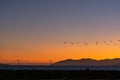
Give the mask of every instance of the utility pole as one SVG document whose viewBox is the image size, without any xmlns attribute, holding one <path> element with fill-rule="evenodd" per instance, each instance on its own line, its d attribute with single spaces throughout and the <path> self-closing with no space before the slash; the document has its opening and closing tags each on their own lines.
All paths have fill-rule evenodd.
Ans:
<svg viewBox="0 0 120 80">
<path fill-rule="evenodd" d="M 52 64 L 52 60 L 50 58 L 50 66 Z"/>
<path fill-rule="evenodd" d="M 17 61 L 18 66 L 20 63 L 19 58 Z"/>
</svg>

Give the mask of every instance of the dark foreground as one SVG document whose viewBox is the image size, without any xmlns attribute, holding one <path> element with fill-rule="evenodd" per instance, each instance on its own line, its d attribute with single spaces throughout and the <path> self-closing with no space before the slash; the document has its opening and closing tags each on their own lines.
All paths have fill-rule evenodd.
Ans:
<svg viewBox="0 0 120 80">
<path fill-rule="evenodd" d="M 104 71 L 100 70 L 102 71 L 88 70 L 0 70 L 0 80 L 91 80 L 89 79 L 98 80 L 120 80 L 120 71 Z"/>
</svg>

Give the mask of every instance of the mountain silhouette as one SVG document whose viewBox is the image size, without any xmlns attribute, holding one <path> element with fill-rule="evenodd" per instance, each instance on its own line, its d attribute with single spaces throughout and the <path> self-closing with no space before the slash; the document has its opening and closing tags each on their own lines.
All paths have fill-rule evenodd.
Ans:
<svg viewBox="0 0 120 80">
<path fill-rule="evenodd" d="M 9 64 L 6 64 L 0 63 L 0 66 L 7 66 Z"/>
<path fill-rule="evenodd" d="M 120 66 L 120 58 L 110 59 L 98 60 L 87 58 L 85 59 L 75 60 L 69 59 L 60 61 L 52 64 L 54 66 Z"/>
</svg>

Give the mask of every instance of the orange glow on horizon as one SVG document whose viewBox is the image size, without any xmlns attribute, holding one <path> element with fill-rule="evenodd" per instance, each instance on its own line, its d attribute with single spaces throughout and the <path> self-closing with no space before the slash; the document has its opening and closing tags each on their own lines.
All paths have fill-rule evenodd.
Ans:
<svg viewBox="0 0 120 80">
<path fill-rule="evenodd" d="M 101 59 L 116 58 L 120 58 L 120 54 L 118 53 L 120 53 L 119 46 L 105 45 L 101 45 L 95 46 L 97 45 L 82 46 L 76 45 L 78 46 L 74 45 L 54 45 L 50 46 L 50 45 L 45 46 L 45 45 L 41 47 L 37 46 L 39 47 L 31 47 L 31 52 L 29 51 L 14 51 L 16 50 L 9 52 L 11 51 L 1 51 L 1 53 L 4 53 L 2 54 L 1 54 L 0 58 L 0 62 L 3 63 L 17 63 L 17 60 L 20 59 L 20 62 L 23 63 L 45 63 L 49 64 L 49 60 L 52 60 L 52 63 L 54 63 L 61 60 L 70 59 L 75 59 L 90 58 L 99 60 Z M 4 54 L 5 53 L 5 56 Z"/>
</svg>

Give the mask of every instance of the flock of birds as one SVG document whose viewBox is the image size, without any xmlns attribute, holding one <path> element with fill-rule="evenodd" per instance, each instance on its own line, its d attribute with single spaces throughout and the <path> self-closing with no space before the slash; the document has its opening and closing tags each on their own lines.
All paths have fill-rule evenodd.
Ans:
<svg viewBox="0 0 120 80">
<path fill-rule="evenodd" d="M 103 44 L 106 45 L 115 45 L 115 46 L 119 44 L 120 42 L 120 40 L 115 41 L 109 40 L 111 41 L 95 41 L 95 45 Z M 89 43 L 85 41 L 81 42 L 77 41 L 78 42 L 70 41 L 65 41 L 64 44 L 71 44 L 69 45 L 78 44 L 76 45 L 81 44 L 83 44 L 87 46 L 89 45 Z"/>
</svg>

